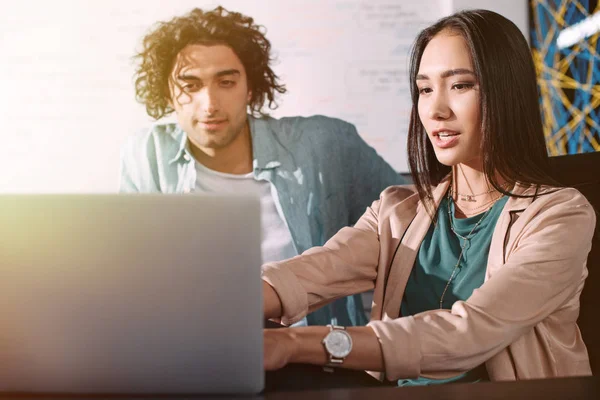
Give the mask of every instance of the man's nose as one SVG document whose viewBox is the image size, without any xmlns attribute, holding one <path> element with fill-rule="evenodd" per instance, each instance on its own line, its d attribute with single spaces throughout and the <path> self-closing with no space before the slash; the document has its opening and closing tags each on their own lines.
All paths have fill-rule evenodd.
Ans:
<svg viewBox="0 0 600 400">
<path fill-rule="evenodd" d="M 200 92 L 199 97 L 199 107 L 203 114 L 212 115 L 216 114 L 219 110 L 220 105 L 219 104 L 218 95 L 215 90 L 208 87 L 204 87 Z"/>
</svg>

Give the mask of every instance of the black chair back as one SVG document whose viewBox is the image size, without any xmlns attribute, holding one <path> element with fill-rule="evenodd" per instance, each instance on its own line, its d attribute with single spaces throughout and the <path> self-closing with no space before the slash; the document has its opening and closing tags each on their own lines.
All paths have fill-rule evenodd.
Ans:
<svg viewBox="0 0 600 400">
<path fill-rule="evenodd" d="M 551 157 L 552 176 L 562 184 L 577 188 L 588 200 L 596 210 L 597 222 L 595 233 L 592 243 L 592 249 L 588 257 L 587 266 L 589 273 L 581 298 L 581 310 L 578 323 L 588 350 L 592 370 L 594 375 L 600 375 L 600 325 L 598 321 L 600 306 L 600 176 L 600 152 Z"/>
</svg>

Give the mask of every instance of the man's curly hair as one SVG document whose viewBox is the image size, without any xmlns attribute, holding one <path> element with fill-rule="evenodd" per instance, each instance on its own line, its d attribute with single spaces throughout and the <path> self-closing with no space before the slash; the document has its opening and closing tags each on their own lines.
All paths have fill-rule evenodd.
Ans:
<svg viewBox="0 0 600 400">
<path fill-rule="evenodd" d="M 264 35 L 265 28 L 256 24 L 252 18 L 236 12 L 230 12 L 220 6 L 207 12 L 197 8 L 183 16 L 174 18 L 169 21 L 157 23 L 153 29 L 143 40 L 143 50 L 134 56 L 137 61 L 135 76 L 136 100 L 145 105 L 148 114 L 155 119 L 161 118 L 175 111 L 169 104 L 170 97 L 169 82 L 176 58 L 182 49 L 191 44 L 201 44 L 212 45 L 223 44 L 229 46 L 241 60 L 246 72 L 251 98 L 248 104 L 253 115 L 265 115 L 261 110 L 267 99 L 270 110 L 278 107 L 275 99 L 276 93 L 286 93 L 286 87 L 278 82 L 279 78 L 269 66 L 271 45 Z"/>
</svg>

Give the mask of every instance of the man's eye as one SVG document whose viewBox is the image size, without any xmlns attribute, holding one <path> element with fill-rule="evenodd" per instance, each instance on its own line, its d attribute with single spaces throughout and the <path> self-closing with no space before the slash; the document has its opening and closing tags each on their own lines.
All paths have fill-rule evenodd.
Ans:
<svg viewBox="0 0 600 400">
<path fill-rule="evenodd" d="M 182 85 L 183 90 L 187 92 L 191 92 L 196 91 L 199 89 L 199 85 L 195 83 L 187 83 Z"/>
<path fill-rule="evenodd" d="M 235 81 L 229 80 L 222 80 L 220 83 L 222 87 L 233 87 L 235 85 Z"/>
</svg>

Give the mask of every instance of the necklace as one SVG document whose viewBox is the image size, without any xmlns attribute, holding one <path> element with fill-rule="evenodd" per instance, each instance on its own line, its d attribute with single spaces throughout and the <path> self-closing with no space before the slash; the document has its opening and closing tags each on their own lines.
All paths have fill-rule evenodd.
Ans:
<svg viewBox="0 0 600 400">
<path fill-rule="evenodd" d="M 486 195 L 494 192 L 496 189 L 492 187 L 487 191 L 481 193 L 475 194 L 464 194 L 454 190 L 451 186 L 450 188 L 450 192 L 451 191 L 453 195 L 455 195 L 460 198 L 461 201 L 474 202 L 476 202 L 475 197 L 478 197 Z M 506 188 L 506 184 L 503 184 L 499 186 L 504 189 Z M 502 195 L 500 192 L 501 196 L 499 197 L 502 197 Z"/>
<path fill-rule="evenodd" d="M 488 191 L 476 194 L 473 193 L 473 190 L 470 185 L 465 173 L 464 172 L 461 165 L 459 163 L 458 168 L 462 174 L 465 182 L 471 194 L 463 194 L 453 190 L 453 184 L 450 187 L 453 193 L 459 197 L 461 201 L 472 202 L 476 202 L 475 197 L 477 197 L 492 193 L 496 190 L 494 187 L 490 188 Z M 452 183 L 456 182 L 455 179 L 455 169 L 453 166 L 452 171 Z M 499 186 L 505 188 L 506 183 Z"/>
<path fill-rule="evenodd" d="M 464 215 L 468 216 L 476 214 L 480 212 L 486 208 L 490 207 L 501 198 L 504 197 L 501 195 L 499 196 L 479 205 L 480 206 L 472 207 L 467 207 L 463 204 L 460 205 L 460 210 Z M 455 205 L 459 205 L 456 203 L 455 201 Z"/>
<path fill-rule="evenodd" d="M 491 188 L 491 189 L 485 192 L 480 193 L 476 194 L 464 194 L 457 192 L 452 192 L 461 198 L 460 200 L 469 202 L 473 202 L 477 201 L 473 198 L 477 197 L 492 193 L 496 190 L 495 188 Z"/>
<path fill-rule="evenodd" d="M 467 236 L 463 236 L 458 233 L 454 228 L 452 220 L 452 215 L 450 203 L 452 199 L 451 195 L 451 191 L 449 191 L 448 194 L 447 204 L 449 221 L 451 231 L 459 238 L 465 241 L 461 245 L 461 250 L 459 256 L 455 265 L 453 269 L 450 277 L 446 284 L 442 294 L 440 298 L 439 305 L 441 310 L 443 307 L 443 301 L 446 293 L 451 283 L 455 276 L 460 265 L 461 260 L 466 249 L 469 241 L 474 236 L 474 232 L 491 210 L 491 207 L 486 210 L 471 230 Z"/>
</svg>

